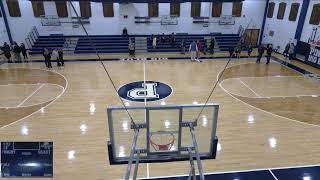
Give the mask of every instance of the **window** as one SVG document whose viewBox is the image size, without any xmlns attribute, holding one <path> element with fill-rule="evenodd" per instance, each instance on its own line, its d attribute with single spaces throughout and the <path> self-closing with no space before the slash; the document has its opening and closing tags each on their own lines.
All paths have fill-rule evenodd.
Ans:
<svg viewBox="0 0 320 180">
<path fill-rule="evenodd" d="M 179 16 L 180 16 L 180 3 L 170 3 L 170 15 Z"/>
<path fill-rule="evenodd" d="M 319 25 L 320 21 L 320 4 L 315 4 L 313 7 L 312 13 L 311 16 L 309 23 L 315 25 Z"/>
<path fill-rule="evenodd" d="M 103 2 L 103 11 L 104 17 L 114 17 L 114 14 L 113 3 L 105 2 Z"/>
<path fill-rule="evenodd" d="M 56 1 L 55 4 L 56 4 L 56 8 L 58 17 L 68 17 L 68 14 L 67 5 L 65 1 Z"/>
<path fill-rule="evenodd" d="M 221 16 L 222 8 L 222 2 L 213 2 L 212 5 L 212 17 L 220 17 Z"/>
<path fill-rule="evenodd" d="M 275 4 L 276 3 L 272 2 L 270 3 L 269 3 L 267 15 L 268 18 L 273 18 L 274 11 L 275 5 Z"/>
<path fill-rule="evenodd" d="M 45 15 L 45 12 L 44 8 L 43 1 L 31 1 L 34 15 L 36 17 L 40 17 L 41 15 Z"/>
<path fill-rule="evenodd" d="M 289 17 L 289 21 L 296 21 L 299 9 L 300 4 L 298 3 L 292 3 Z"/>
<path fill-rule="evenodd" d="M 200 17 L 201 15 L 201 2 L 191 2 L 191 17 Z"/>
<path fill-rule="evenodd" d="M 158 12 L 159 4 L 157 3 L 148 3 L 148 16 L 151 17 L 158 17 L 159 15 L 159 10 Z"/>
<path fill-rule="evenodd" d="M 21 17 L 21 14 L 19 5 L 18 0 L 8 0 L 6 1 L 9 12 L 9 15 L 12 17 Z"/>
<path fill-rule="evenodd" d="M 91 17 L 92 15 L 91 10 L 91 6 L 90 1 L 79 1 L 80 9 L 81 17 Z"/>
<path fill-rule="evenodd" d="M 286 8 L 286 3 L 283 3 L 283 2 L 279 4 L 278 14 L 277 15 L 277 19 L 281 19 L 281 21 L 284 17 L 285 12 Z"/>
<path fill-rule="evenodd" d="M 237 17 L 241 17 L 242 11 L 242 7 L 243 3 L 241 2 L 233 2 L 232 13 L 233 16 Z"/>
</svg>

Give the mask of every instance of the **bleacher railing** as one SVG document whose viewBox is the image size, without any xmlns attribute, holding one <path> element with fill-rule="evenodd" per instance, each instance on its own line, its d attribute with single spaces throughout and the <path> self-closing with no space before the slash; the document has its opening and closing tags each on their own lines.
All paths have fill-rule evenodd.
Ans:
<svg viewBox="0 0 320 180">
<path fill-rule="evenodd" d="M 252 24 L 252 18 L 245 28 L 241 25 L 240 25 L 238 33 L 239 33 L 240 40 L 239 41 L 237 45 L 238 46 L 240 46 L 243 41 L 244 41 L 246 37 L 246 33 L 245 33 L 247 29 L 249 29 L 251 22 Z"/>
<path fill-rule="evenodd" d="M 37 39 L 39 35 L 38 31 L 35 25 L 31 30 L 28 35 L 25 39 L 25 41 L 27 45 L 28 48 L 31 49 Z"/>
</svg>

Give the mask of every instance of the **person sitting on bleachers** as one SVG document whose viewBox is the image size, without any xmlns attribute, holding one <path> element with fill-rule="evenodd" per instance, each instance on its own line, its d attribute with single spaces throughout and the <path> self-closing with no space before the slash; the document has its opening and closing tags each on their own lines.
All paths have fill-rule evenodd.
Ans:
<svg viewBox="0 0 320 180">
<path fill-rule="evenodd" d="M 160 39 L 161 43 L 162 43 L 166 41 L 166 37 L 164 33 L 163 32 Z"/>
<path fill-rule="evenodd" d="M 215 41 L 214 38 L 211 38 L 210 45 L 210 53 L 213 54 L 214 54 Z"/>
<path fill-rule="evenodd" d="M 170 35 L 165 35 L 165 42 L 170 42 Z"/>
<path fill-rule="evenodd" d="M 170 37 L 171 46 L 173 47 L 175 44 L 175 35 L 173 31 Z"/>
</svg>

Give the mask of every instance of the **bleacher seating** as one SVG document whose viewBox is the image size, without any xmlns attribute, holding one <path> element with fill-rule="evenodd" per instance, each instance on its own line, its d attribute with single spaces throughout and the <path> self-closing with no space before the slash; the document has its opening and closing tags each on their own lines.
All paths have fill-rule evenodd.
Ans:
<svg viewBox="0 0 320 180">
<path fill-rule="evenodd" d="M 57 35 L 43 36 L 39 36 L 37 40 L 35 42 L 32 48 L 31 50 L 30 48 L 30 54 L 42 54 L 44 48 L 46 48 L 50 50 L 50 51 L 56 48 L 62 48 L 65 41 L 65 36 L 61 35 Z"/>
<path fill-rule="evenodd" d="M 126 53 L 128 52 L 128 48 L 129 38 L 121 36 L 122 35 L 96 35 L 88 37 L 85 36 L 79 37 L 78 43 L 76 49 L 75 48 L 75 53 L 79 54 L 90 53 L 95 53 L 97 49 L 98 53 Z M 134 38 L 132 38 L 133 40 L 134 42 Z"/>
<path fill-rule="evenodd" d="M 77 46 L 74 51 L 75 54 L 85 54 L 96 53 L 96 49 L 100 53 L 128 53 L 128 45 L 129 39 L 120 35 L 91 35 L 90 38 L 86 36 L 82 35 L 76 36 L 64 36 L 61 34 L 54 34 L 56 35 L 44 36 L 39 36 L 35 43 L 30 51 L 30 54 L 42 54 L 43 48 L 47 48 L 52 51 L 55 48 L 59 48 L 63 46 L 67 38 L 78 38 Z M 145 37 L 147 40 L 147 44 L 146 44 L 148 52 L 180 52 L 180 48 L 181 40 L 183 39 L 185 40 L 186 50 L 187 51 L 190 43 L 194 40 L 201 40 L 202 42 L 213 37 L 215 38 L 216 42 L 216 47 L 218 47 L 220 51 L 228 51 L 230 46 L 234 47 L 238 43 L 240 38 L 238 34 L 176 34 L 176 41 L 173 47 L 170 42 L 162 42 L 157 44 L 157 48 L 153 50 L 152 44 L 152 40 L 150 39 L 150 35 L 139 35 L 129 36 L 134 41 L 135 37 Z M 91 41 L 93 44 L 92 46 Z"/>
</svg>

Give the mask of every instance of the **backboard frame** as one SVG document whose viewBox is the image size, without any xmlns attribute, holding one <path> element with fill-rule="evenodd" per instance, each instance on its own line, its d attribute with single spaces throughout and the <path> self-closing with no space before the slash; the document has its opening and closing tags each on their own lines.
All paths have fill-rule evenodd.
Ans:
<svg viewBox="0 0 320 180">
<path fill-rule="evenodd" d="M 128 164 L 129 160 L 129 157 L 117 157 L 116 153 L 114 128 L 113 125 L 114 119 L 112 114 L 116 111 L 127 110 L 131 112 L 135 110 L 145 110 L 145 123 L 138 125 L 146 129 L 146 149 L 139 149 L 142 153 L 139 162 L 142 163 L 170 162 L 175 161 L 189 161 L 191 156 L 187 153 L 182 153 L 188 151 L 189 146 L 181 146 L 181 139 L 182 129 L 187 128 L 186 124 L 192 123 L 196 127 L 197 125 L 195 119 L 183 119 L 183 110 L 190 108 L 201 108 L 203 107 L 212 109 L 212 119 L 210 139 L 207 143 L 210 143 L 208 152 L 199 152 L 200 158 L 203 159 L 215 159 L 217 150 L 218 139 L 216 136 L 217 121 L 218 117 L 219 105 L 211 103 L 206 105 L 202 104 L 190 104 L 168 105 L 160 106 L 156 105 L 150 106 L 129 106 L 125 107 L 121 106 L 111 106 L 107 108 L 108 117 L 109 133 L 110 141 L 108 141 L 108 148 L 109 162 L 111 165 L 118 164 Z M 176 150 L 168 152 L 151 152 L 150 141 L 150 117 L 149 113 L 154 110 L 179 110 L 179 127 L 178 146 Z M 131 127 L 130 131 L 134 131 L 135 127 Z M 127 142 L 130 144 L 133 142 Z"/>
<path fill-rule="evenodd" d="M 234 16 L 230 15 L 221 15 L 219 19 L 219 25 L 235 25 L 235 20 L 236 20 Z"/>
</svg>

